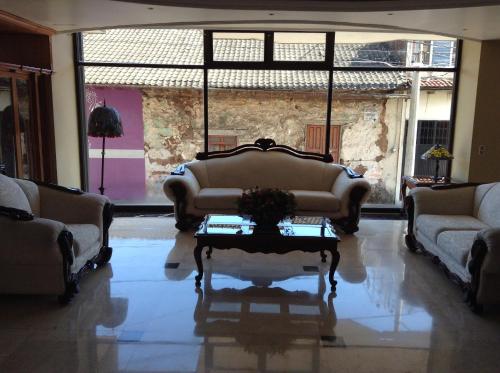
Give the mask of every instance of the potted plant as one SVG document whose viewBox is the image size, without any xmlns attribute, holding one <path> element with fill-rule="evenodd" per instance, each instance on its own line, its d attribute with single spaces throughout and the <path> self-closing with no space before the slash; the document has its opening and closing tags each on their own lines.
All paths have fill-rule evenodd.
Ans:
<svg viewBox="0 0 500 373">
<path fill-rule="evenodd" d="M 266 231 L 277 231 L 277 224 L 286 217 L 293 217 L 295 212 L 296 204 L 294 195 L 286 191 L 278 189 L 270 189 L 268 188 L 262 189 L 257 188 L 246 190 L 238 200 L 238 211 L 241 216 L 246 216 L 250 217 L 251 221 L 255 222 L 257 230 Z"/>
</svg>

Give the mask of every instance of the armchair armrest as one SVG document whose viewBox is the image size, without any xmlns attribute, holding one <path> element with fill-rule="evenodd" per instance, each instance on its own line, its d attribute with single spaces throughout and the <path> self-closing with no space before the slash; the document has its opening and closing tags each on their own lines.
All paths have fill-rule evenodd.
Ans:
<svg viewBox="0 0 500 373">
<path fill-rule="evenodd" d="M 45 218 L 60 221 L 66 224 L 93 224 L 99 227 L 102 232 L 103 226 L 103 212 L 105 205 L 111 203 L 107 197 L 91 193 L 69 193 L 65 191 L 43 186 L 39 186 L 41 211 L 41 216 Z"/>
<path fill-rule="evenodd" d="M 27 211 L 9 207 L 1 206 L 0 207 L 0 216 L 4 216 L 11 219 L 16 220 L 25 221 L 29 221 L 34 219 L 34 215 L 31 213 Z"/>
<path fill-rule="evenodd" d="M 415 188 L 410 191 L 409 197 L 413 199 L 414 205 L 414 218 L 421 214 L 446 215 L 473 215 L 474 194 L 475 190 L 474 185 L 461 188 L 441 189 L 419 188 Z"/>
<path fill-rule="evenodd" d="M 67 232 L 64 224 L 53 220 L 35 217 L 33 220 L 27 221 L 16 220 L 2 216 L 0 219 L 0 239 L 2 252 L 11 252 L 8 256 L 2 258 L 2 262 L 12 262 L 9 264 L 27 263 L 36 263 L 40 265 L 51 265 L 63 263 L 63 255 L 59 242 L 63 233 Z M 69 261 L 73 262 L 74 254 L 70 246 L 71 251 Z"/>
</svg>

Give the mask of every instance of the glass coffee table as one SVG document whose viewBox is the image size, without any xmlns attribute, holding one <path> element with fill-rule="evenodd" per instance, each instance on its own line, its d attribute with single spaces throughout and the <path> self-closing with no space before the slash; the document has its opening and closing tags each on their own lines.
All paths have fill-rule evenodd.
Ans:
<svg viewBox="0 0 500 373">
<path fill-rule="evenodd" d="M 319 252 L 323 263 L 327 261 L 325 252 L 330 252 L 332 256 L 329 273 L 329 280 L 332 292 L 336 290 L 337 281 L 334 280 L 334 274 L 339 262 L 340 255 L 337 249 L 337 244 L 340 240 L 328 218 L 322 217 L 305 217 L 299 216 L 292 219 L 285 219 L 278 224 L 278 229 L 273 232 L 260 231 L 255 229 L 255 224 L 248 219 L 235 215 L 217 215 L 213 214 L 206 216 L 195 234 L 197 245 L 194 250 L 194 255 L 198 270 L 195 280 L 196 287 L 200 287 L 203 274 L 202 249 L 208 248 L 206 255 L 210 260 L 213 249 L 230 249 L 237 248 L 249 253 L 266 253 L 285 254 L 292 251 Z"/>
</svg>

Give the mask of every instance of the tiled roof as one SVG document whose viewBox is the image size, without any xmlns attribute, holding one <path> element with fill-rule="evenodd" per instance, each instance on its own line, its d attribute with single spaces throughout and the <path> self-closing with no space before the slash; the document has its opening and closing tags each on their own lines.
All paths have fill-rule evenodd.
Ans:
<svg viewBox="0 0 500 373">
<path fill-rule="evenodd" d="M 451 89 L 453 86 L 453 80 L 451 79 L 435 77 L 431 77 L 431 78 L 421 80 L 421 88 L 434 89 Z"/>
<path fill-rule="evenodd" d="M 203 30 L 141 29 L 114 29 L 87 33 L 84 34 L 84 57 L 86 61 L 200 65 L 203 64 Z M 216 88 L 323 90 L 327 89 L 328 73 L 323 71 L 217 70 L 209 70 L 209 87 Z M 201 88 L 203 84 L 202 70 L 113 67 L 85 67 L 85 80 L 86 84 L 107 85 L 130 85 L 168 87 L 194 87 Z M 392 90 L 409 86 L 405 73 L 392 71 L 348 72 L 335 71 L 334 76 L 334 88 L 345 90 Z M 374 66 L 387 65 L 387 60 L 397 65 L 401 63 L 397 54 L 386 47 L 384 43 L 378 43 L 376 48 L 373 44 L 337 44 L 335 52 L 335 64 L 342 66 L 355 66 L 361 63 L 365 66 L 368 60 Z M 214 39 L 214 55 L 220 60 L 254 61 L 262 58 L 263 50 L 263 42 L 258 40 Z M 324 49 L 321 44 L 277 43 L 275 52 L 277 60 L 324 60 Z"/>
<path fill-rule="evenodd" d="M 326 90 L 328 85 L 328 72 L 320 71 L 290 71 L 268 70 L 209 70 L 209 88 L 277 89 L 288 90 L 294 89 L 307 90 Z M 129 85 L 184 88 L 203 88 L 203 70 L 185 69 L 130 68 L 86 67 L 85 72 L 85 80 L 87 84 L 106 85 Z M 334 87 L 343 90 L 390 90 L 406 86 L 406 82 L 404 74 L 397 72 L 334 72 Z"/>
</svg>

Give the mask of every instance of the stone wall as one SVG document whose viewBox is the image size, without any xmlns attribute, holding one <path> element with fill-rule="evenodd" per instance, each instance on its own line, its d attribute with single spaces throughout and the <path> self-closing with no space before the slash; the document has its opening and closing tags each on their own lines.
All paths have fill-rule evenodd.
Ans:
<svg viewBox="0 0 500 373">
<path fill-rule="evenodd" d="M 391 97 L 378 93 L 371 94 L 350 92 L 338 94 L 333 102 L 332 124 L 341 126 L 340 156 L 341 162 L 364 174 L 374 188 L 370 202 L 379 203 L 393 203 L 396 193 L 399 154 L 404 104 L 404 99 Z M 307 124 L 325 124 L 327 92 L 243 90 L 224 89 L 209 91 L 209 126 L 211 135 L 237 135 L 239 144 L 251 143 L 260 137 L 274 138 L 278 143 L 304 150 Z M 162 179 L 179 164 L 192 160 L 198 151 L 203 151 L 203 96 L 201 90 L 189 89 L 143 88 L 143 105 L 146 169 L 149 193 L 158 193 L 161 189 Z"/>
</svg>

